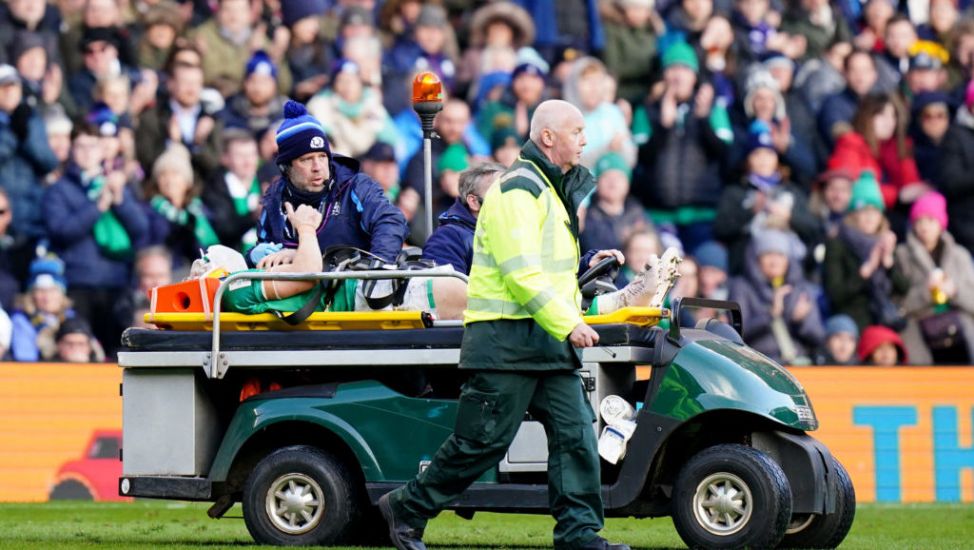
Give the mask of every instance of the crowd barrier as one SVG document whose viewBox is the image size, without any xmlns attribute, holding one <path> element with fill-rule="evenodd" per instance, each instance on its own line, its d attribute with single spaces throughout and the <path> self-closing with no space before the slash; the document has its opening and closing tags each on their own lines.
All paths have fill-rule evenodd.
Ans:
<svg viewBox="0 0 974 550">
<path fill-rule="evenodd" d="M 790 369 L 809 392 L 821 426 L 814 435 L 824 441 L 849 470 L 861 502 L 974 502 L 974 367 L 802 367 Z M 53 497 L 89 496 L 99 500 L 121 500 L 116 493 L 121 422 L 120 369 L 108 364 L 89 365 L 0 363 L 0 501 L 43 501 Z"/>
</svg>

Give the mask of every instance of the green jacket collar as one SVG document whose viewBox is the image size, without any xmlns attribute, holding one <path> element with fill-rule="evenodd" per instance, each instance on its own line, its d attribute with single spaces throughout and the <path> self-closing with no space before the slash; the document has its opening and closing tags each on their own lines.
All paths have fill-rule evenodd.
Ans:
<svg viewBox="0 0 974 550">
<path fill-rule="evenodd" d="M 528 140 L 522 148 L 520 155 L 522 159 L 529 161 L 537 166 L 551 183 L 560 199 L 565 206 L 571 222 L 571 229 L 576 238 L 579 234 L 577 213 L 581 204 L 595 189 L 596 185 L 595 178 L 588 169 L 578 164 L 566 173 L 562 173 L 561 168 L 555 165 L 544 155 L 533 141 Z"/>
</svg>

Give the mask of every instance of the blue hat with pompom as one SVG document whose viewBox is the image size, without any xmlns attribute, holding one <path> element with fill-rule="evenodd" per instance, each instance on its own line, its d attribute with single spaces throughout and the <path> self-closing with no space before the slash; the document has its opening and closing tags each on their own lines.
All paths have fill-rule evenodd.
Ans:
<svg viewBox="0 0 974 550">
<path fill-rule="evenodd" d="M 331 153 L 325 130 L 318 120 L 309 114 L 303 104 L 289 99 L 284 108 L 284 119 L 277 131 L 276 138 L 278 149 L 276 163 L 280 165 L 289 163 L 293 160 L 311 152 L 323 152 L 331 158 Z"/>
</svg>

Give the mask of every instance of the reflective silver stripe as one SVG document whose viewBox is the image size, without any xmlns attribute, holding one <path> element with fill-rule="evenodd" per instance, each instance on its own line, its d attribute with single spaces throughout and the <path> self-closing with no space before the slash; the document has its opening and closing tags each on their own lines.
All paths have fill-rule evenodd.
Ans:
<svg viewBox="0 0 974 550">
<path fill-rule="evenodd" d="M 573 258 L 565 258 L 557 260 L 550 260 L 543 265 L 546 272 L 561 272 L 567 270 L 571 270 L 574 272 L 577 268 L 577 261 Z"/>
<path fill-rule="evenodd" d="M 504 300 L 483 298 L 469 297 L 467 304 L 467 309 L 473 312 L 491 313 L 503 315 L 531 315 L 528 311 L 516 303 Z"/>
<path fill-rule="evenodd" d="M 555 297 L 554 293 L 549 290 L 542 290 L 525 304 L 524 308 L 533 316 L 550 302 Z"/>
<path fill-rule="evenodd" d="M 476 265 L 486 267 L 497 268 L 496 263 L 493 258 L 489 253 L 481 252 L 475 252 L 473 256 L 473 264 Z"/>
<path fill-rule="evenodd" d="M 504 174 L 498 183 L 502 183 L 510 179 L 517 177 L 522 177 L 534 183 L 538 188 L 539 192 L 543 193 L 548 187 L 535 172 L 526 168 L 519 168 L 511 172 Z"/>
<path fill-rule="evenodd" d="M 508 275 L 512 272 L 525 267 L 536 266 L 546 271 L 548 271 L 546 264 L 542 264 L 541 256 L 533 255 L 527 255 L 512 258 L 502 263 L 499 267 L 500 272 L 504 275 Z"/>
</svg>

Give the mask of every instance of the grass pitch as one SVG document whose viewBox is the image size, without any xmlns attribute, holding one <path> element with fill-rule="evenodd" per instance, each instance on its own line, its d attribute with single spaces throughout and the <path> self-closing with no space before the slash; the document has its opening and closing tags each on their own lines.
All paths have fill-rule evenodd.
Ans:
<svg viewBox="0 0 974 550">
<path fill-rule="evenodd" d="M 147 501 L 130 504 L 80 503 L 0 504 L 0 548 L 53 548 L 57 549 L 158 547 L 177 548 L 263 548 L 254 546 L 242 520 L 239 506 L 233 508 L 223 520 L 211 520 L 205 515 L 206 505 Z M 861 505 L 853 529 L 841 548 L 870 550 L 895 548 L 933 550 L 974 548 L 974 505 Z M 446 512 L 430 523 L 425 539 L 432 549 L 550 548 L 552 521 L 548 516 L 477 514 L 472 522 Z M 609 519 L 604 534 L 608 539 L 627 542 L 634 548 L 684 548 L 669 518 L 651 520 Z"/>
</svg>

